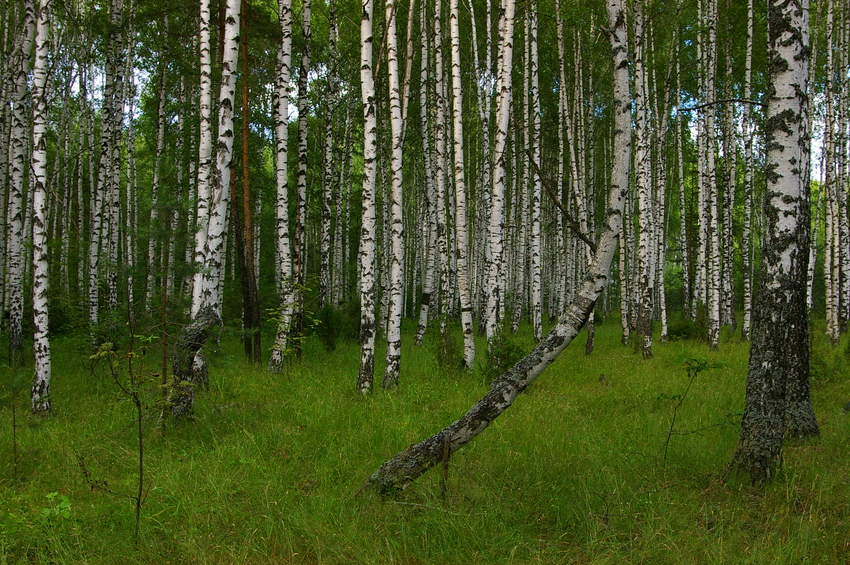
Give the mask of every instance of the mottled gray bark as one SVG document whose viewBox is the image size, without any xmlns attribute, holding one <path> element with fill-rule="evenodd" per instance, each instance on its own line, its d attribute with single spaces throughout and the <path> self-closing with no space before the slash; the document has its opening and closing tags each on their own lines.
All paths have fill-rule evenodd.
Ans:
<svg viewBox="0 0 850 565">
<path fill-rule="evenodd" d="M 809 50 L 808 0 L 772 0 L 769 6 L 769 80 L 767 94 L 768 107 L 765 128 L 767 147 L 766 233 L 762 248 L 762 266 L 757 295 L 755 300 L 746 398 L 740 440 L 732 465 L 748 475 L 752 483 L 763 483 L 773 478 L 781 467 L 783 442 L 787 428 L 789 437 L 807 437 L 819 433 L 809 397 L 809 346 L 806 310 L 806 280 L 809 239 L 808 179 L 804 174 L 809 159 L 808 104 L 807 90 Z"/>
<path fill-rule="evenodd" d="M 195 316 L 192 323 L 183 329 L 175 345 L 175 351 L 172 361 L 172 369 L 174 377 L 174 384 L 169 395 L 172 416 L 176 418 L 187 418 L 193 416 L 194 386 L 199 385 L 205 388 L 208 384 L 208 379 L 204 379 L 206 372 L 202 377 L 198 375 L 196 367 L 196 358 L 209 336 L 211 326 L 218 326 L 222 324 L 221 319 L 214 306 L 208 305 L 201 308 Z"/>
</svg>

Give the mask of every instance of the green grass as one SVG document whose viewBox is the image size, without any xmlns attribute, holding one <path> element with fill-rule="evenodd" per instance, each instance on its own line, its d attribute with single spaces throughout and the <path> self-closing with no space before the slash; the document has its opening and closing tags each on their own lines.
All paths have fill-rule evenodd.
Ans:
<svg viewBox="0 0 850 565">
<path fill-rule="evenodd" d="M 0 410 L 0 563 L 301 563 L 306 564 L 677 563 L 844 563 L 850 553 L 850 465 L 847 452 L 850 416 L 841 409 L 850 398 L 849 363 L 840 348 L 829 348 L 818 331 L 813 342 L 813 394 L 823 436 L 810 443 L 787 446 L 783 476 L 764 490 L 720 480 L 736 446 L 746 373 L 747 346 L 728 334 L 714 354 L 702 343 L 679 341 L 655 345 L 655 357 L 648 361 L 619 343 L 619 325 L 612 320 L 598 327 L 595 354 L 585 358 L 582 335 L 494 425 L 452 458 L 447 499 L 440 499 L 439 471 L 429 472 L 398 498 L 384 500 L 361 489 L 366 479 L 384 460 L 456 419 L 487 390 L 483 378 L 437 367 L 434 346 L 413 348 L 411 332 L 406 335 L 400 390 L 360 398 L 354 391 L 359 352 L 355 343 L 340 342 L 331 354 L 316 340 L 307 340 L 303 359 L 278 376 L 243 362 L 240 343 L 225 337 L 223 349 L 210 355 L 211 389 L 198 395 L 194 422 L 173 427 L 162 437 L 153 407 L 146 422 L 147 491 L 138 546 L 133 545 L 132 501 L 90 489 L 76 463 L 75 451 L 85 456 L 91 474 L 114 490 L 130 492 L 136 479 L 132 407 L 105 376 L 90 374 L 72 341 L 54 341 L 53 417 L 21 418 L 19 480 L 13 480 L 10 410 Z M 673 409 L 688 382 L 682 358 L 699 356 L 728 365 L 699 374 L 680 410 L 666 461 L 661 459 Z M 70 504 L 70 517 L 55 511 L 64 496 Z M 527 329 L 518 339 L 531 347 Z"/>
</svg>

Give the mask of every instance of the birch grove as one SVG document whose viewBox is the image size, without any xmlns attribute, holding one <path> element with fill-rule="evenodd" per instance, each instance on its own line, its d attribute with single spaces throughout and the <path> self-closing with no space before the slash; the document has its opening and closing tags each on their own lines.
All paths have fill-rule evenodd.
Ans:
<svg viewBox="0 0 850 565">
<path fill-rule="evenodd" d="M 54 332 L 87 331 L 93 347 L 139 335 L 158 336 L 182 376 L 191 354 L 198 385 L 207 382 L 208 355 L 234 334 L 244 337 L 251 357 L 285 378 L 287 366 L 320 342 L 330 351 L 338 340 L 359 341 L 360 365 L 350 383 L 361 394 L 370 393 L 377 370 L 386 389 L 405 388 L 406 346 L 425 345 L 419 356 L 438 350 L 446 366 L 477 374 L 499 353 L 475 338 L 545 341 L 558 316 L 586 290 L 585 273 L 599 261 L 597 245 L 609 210 L 604 189 L 613 173 L 615 117 L 606 3 L 570 0 L 496 1 L 388 0 L 381 6 L 335 0 L 317 3 L 199 2 L 191 11 L 128 0 L 49 6 L 48 39 L 39 44 L 43 2 L 10 0 L 2 38 L 0 110 L 3 257 L 0 296 L 11 367 L 27 364 L 30 338 L 46 353 Z M 658 13 L 639 1 L 623 6 L 628 49 L 629 175 L 622 188 L 623 223 L 607 289 L 586 319 L 586 354 L 594 355 L 594 328 L 618 320 L 624 342 L 648 361 L 666 339 L 699 338 L 713 351 L 739 329 L 741 340 L 754 339 L 756 312 L 766 306 L 752 297 L 764 267 L 771 217 L 761 203 L 772 188 L 763 166 L 768 156 L 767 7 L 751 1 L 677 0 Z M 848 133 L 848 9 L 844 2 L 825 0 L 813 9 L 807 85 L 811 157 L 802 182 L 811 211 L 806 281 L 807 312 L 833 345 L 841 344 L 850 318 L 850 259 Z M 190 414 L 194 390 L 167 375 L 177 416 Z M 44 376 L 49 354 L 33 361 Z"/>
</svg>

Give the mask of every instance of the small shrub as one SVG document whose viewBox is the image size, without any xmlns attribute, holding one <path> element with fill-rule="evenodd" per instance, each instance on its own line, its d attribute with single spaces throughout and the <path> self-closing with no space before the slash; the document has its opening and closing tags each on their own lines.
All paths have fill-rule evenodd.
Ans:
<svg viewBox="0 0 850 565">
<path fill-rule="evenodd" d="M 325 347 L 326 351 L 330 352 L 335 350 L 342 316 L 338 310 L 330 305 L 326 305 L 318 311 L 318 323 L 316 329 L 317 335 Z"/>
<path fill-rule="evenodd" d="M 707 317 L 707 311 L 706 307 L 703 303 L 699 303 L 697 307 L 697 311 L 696 315 L 693 319 L 685 317 L 673 322 L 668 325 L 668 338 L 672 340 L 685 340 L 706 341 L 708 332 Z"/>
<path fill-rule="evenodd" d="M 668 327 L 668 339 L 673 340 L 678 340 L 693 339 L 696 334 L 696 321 L 688 318 L 684 318 L 670 324 Z"/>
<path fill-rule="evenodd" d="M 488 384 L 512 367 L 525 356 L 526 351 L 517 338 L 512 337 L 503 327 L 488 342 L 482 367 L 482 377 Z"/>
<path fill-rule="evenodd" d="M 463 360 L 463 356 L 461 344 L 452 333 L 447 331 L 445 334 L 441 334 L 438 340 L 434 341 L 435 352 L 434 353 L 437 364 L 441 371 L 446 372 L 456 371 L 462 366 Z"/>
</svg>

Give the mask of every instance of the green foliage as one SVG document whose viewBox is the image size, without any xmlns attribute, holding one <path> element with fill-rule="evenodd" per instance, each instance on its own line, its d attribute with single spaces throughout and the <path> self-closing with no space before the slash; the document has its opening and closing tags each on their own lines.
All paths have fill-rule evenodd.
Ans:
<svg viewBox="0 0 850 565">
<path fill-rule="evenodd" d="M 71 504 L 68 495 L 60 494 L 57 490 L 46 495 L 47 505 L 40 510 L 40 514 L 46 524 L 52 526 L 63 523 L 71 518 Z"/>
<path fill-rule="evenodd" d="M 463 361 L 463 356 L 462 345 L 455 332 L 449 331 L 444 332 L 435 337 L 431 342 L 435 360 L 441 372 L 446 373 L 456 372 L 461 368 Z"/>
<path fill-rule="evenodd" d="M 482 378 L 488 384 L 512 367 L 527 354 L 527 350 L 516 337 L 512 335 L 502 326 L 487 344 L 486 350 L 481 369 Z"/>
<path fill-rule="evenodd" d="M 693 319 L 684 317 L 676 318 L 669 322 L 668 329 L 668 339 L 675 340 L 683 340 L 706 341 L 707 337 L 707 311 L 704 303 L 699 303 L 697 307 L 697 311 L 696 315 Z"/>
<path fill-rule="evenodd" d="M 850 373 L 850 340 L 845 334 L 844 339 L 848 343 L 843 349 L 840 344 L 836 345 L 832 344 L 824 332 L 815 330 L 811 332 L 810 367 L 810 378 L 813 383 L 829 383 L 846 380 L 846 376 Z"/>
<path fill-rule="evenodd" d="M 315 324 L 315 330 L 316 334 L 329 352 L 335 350 L 339 339 L 352 341 L 357 339 L 359 330 L 359 312 L 354 308 L 327 304 L 318 311 Z"/>
<path fill-rule="evenodd" d="M 676 420 L 679 410 L 682 406 L 695 380 L 699 374 L 707 370 L 727 367 L 728 365 L 721 361 L 710 361 L 705 357 L 700 356 L 696 357 L 683 357 L 681 362 L 685 366 L 688 382 L 684 391 L 680 394 L 669 396 L 663 393 L 659 395 L 659 399 L 668 399 L 676 402 L 670 421 L 670 426 L 664 446 L 663 453 L 663 459 L 666 463 L 671 437 L 675 434 L 682 435 L 686 432 L 680 432 L 675 429 Z M 692 430 L 687 434 L 698 433 L 703 430 Z"/>
</svg>

